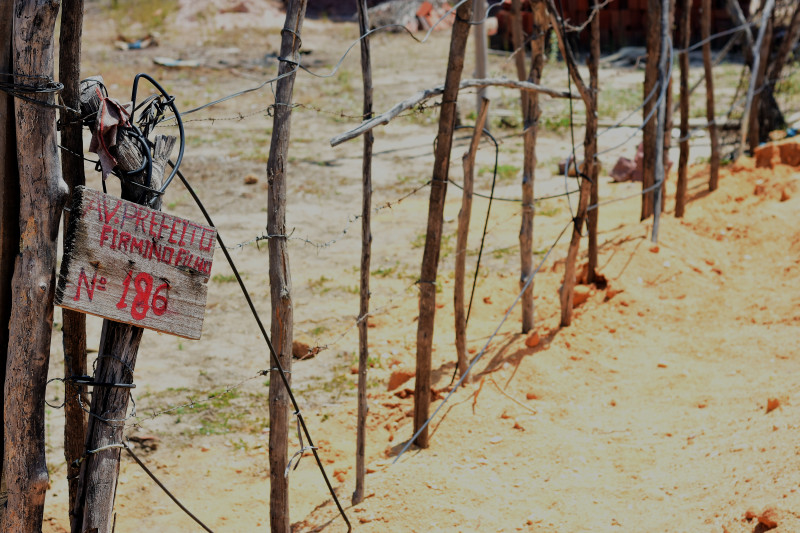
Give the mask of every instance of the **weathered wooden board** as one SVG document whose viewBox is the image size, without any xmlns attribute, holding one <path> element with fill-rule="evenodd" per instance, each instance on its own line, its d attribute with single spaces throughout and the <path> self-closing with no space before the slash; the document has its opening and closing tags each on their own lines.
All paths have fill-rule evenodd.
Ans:
<svg viewBox="0 0 800 533">
<path fill-rule="evenodd" d="M 63 307 L 146 328 L 192 339 L 200 339 L 207 295 L 207 284 L 211 270 L 216 237 L 216 229 L 83 187 L 77 187 L 74 192 L 61 269 L 54 302 Z"/>
</svg>

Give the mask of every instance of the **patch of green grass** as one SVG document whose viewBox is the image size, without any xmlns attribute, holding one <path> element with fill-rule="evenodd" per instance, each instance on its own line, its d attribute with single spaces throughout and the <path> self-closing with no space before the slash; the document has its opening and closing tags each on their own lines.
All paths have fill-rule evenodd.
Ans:
<svg viewBox="0 0 800 533">
<path fill-rule="evenodd" d="M 310 331 L 311 336 L 319 336 L 329 330 L 326 326 L 317 326 Z"/>
<path fill-rule="evenodd" d="M 396 262 L 393 266 L 380 267 L 370 272 L 370 275 L 382 278 L 386 278 L 394 275 L 397 271 L 400 262 Z"/>
<path fill-rule="evenodd" d="M 235 275 L 231 274 L 229 275 L 217 274 L 212 277 L 212 281 L 218 283 L 229 283 L 237 281 Z"/>
<path fill-rule="evenodd" d="M 517 176 L 521 168 L 508 164 L 500 164 L 497 168 L 497 177 L 499 181 L 507 181 L 514 180 Z M 483 166 L 479 168 L 478 174 L 479 176 L 490 175 L 494 172 L 494 166 Z"/>
<path fill-rule="evenodd" d="M 162 27 L 167 17 L 178 9 L 178 0 L 112 0 L 106 10 L 108 17 L 113 20 L 118 28 L 123 28 L 137 24 L 142 26 L 148 32 L 156 31 Z"/>
<path fill-rule="evenodd" d="M 308 286 L 312 293 L 317 295 L 325 294 L 334 288 L 326 285 L 333 280 L 333 278 L 329 278 L 323 275 L 317 279 L 308 281 Z"/>
<path fill-rule="evenodd" d="M 622 115 L 630 112 L 640 105 L 642 100 L 642 92 L 641 88 L 618 88 L 610 87 L 602 90 L 599 94 L 598 103 L 599 108 L 598 113 L 599 117 L 608 118 L 613 120 L 618 118 Z"/>
</svg>

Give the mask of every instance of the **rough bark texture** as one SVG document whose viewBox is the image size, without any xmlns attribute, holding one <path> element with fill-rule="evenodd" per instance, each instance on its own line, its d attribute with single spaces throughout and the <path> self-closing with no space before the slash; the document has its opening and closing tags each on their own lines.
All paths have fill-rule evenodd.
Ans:
<svg viewBox="0 0 800 533">
<path fill-rule="evenodd" d="M 658 58 L 661 50 L 660 17 L 662 0 L 648 0 L 647 29 L 646 45 L 647 53 L 644 87 L 644 98 L 650 95 L 658 81 Z M 656 117 L 653 111 L 658 101 L 661 91 L 660 86 L 656 92 L 645 104 L 643 108 L 643 118 L 651 116 L 643 130 L 643 179 L 642 186 L 643 190 L 652 186 L 655 182 L 655 170 L 656 150 L 662 149 L 656 145 Z M 653 205 L 654 191 L 642 195 L 641 221 L 653 215 Z"/>
<path fill-rule="evenodd" d="M 432 177 L 426 238 L 419 284 L 420 295 L 417 339 L 416 376 L 414 404 L 414 432 L 419 431 L 428 419 L 431 393 L 431 355 L 434 325 L 436 285 L 446 191 L 459 85 L 464 65 L 464 58 L 469 31 L 469 21 L 472 15 L 472 3 L 466 2 L 456 10 L 456 19 L 452 31 L 445 87 L 442 101 Z M 416 438 L 416 444 L 425 449 L 428 445 L 428 429 L 427 425 Z"/>
<path fill-rule="evenodd" d="M 117 447 L 93 453 L 88 453 L 81 464 L 80 476 L 74 505 L 71 512 L 72 533 L 85 533 L 96 529 L 96 533 L 108 533 L 112 531 L 114 507 L 121 449 Z M 133 373 L 143 332 L 141 328 L 105 319 L 102 328 L 95 375 L 95 381 L 102 383 L 120 383 L 129 384 L 133 382 Z M 121 443 L 131 389 L 116 387 L 93 387 L 85 448 L 86 452 Z M 176 141 L 175 137 L 157 136 L 153 153 L 152 188 L 160 188 L 166 163 Z M 142 204 L 150 198 L 140 187 L 123 188 L 122 198 Z M 137 178 L 144 182 L 144 175 Z M 153 208 L 160 208 L 160 201 Z"/>
<path fill-rule="evenodd" d="M 368 410 L 367 399 L 368 343 L 368 320 L 370 293 L 370 270 L 372 237 L 371 230 L 372 166 L 373 135 L 371 131 L 364 134 L 362 171 L 362 186 L 363 190 L 362 207 L 362 247 L 360 273 L 360 298 L 358 331 L 359 337 L 358 411 L 356 453 L 356 487 L 352 497 L 352 504 L 356 505 L 362 501 L 364 496 L 365 472 L 366 421 Z M 361 59 L 363 86 L 363 119 L 367 120 L 373 116 L 373 94 L 371 60 L 369 37 L 364 37 L 361 41 Z M 370 29 L 366 0 L 357 0 L 360 33 L 363 37 Z"/>
<path fill-rule="evenodd" d="M 485 98 L 482 103 L 474 129 L 471 143 L 469 148 L 462 158 L 464 177 L 462 204 L 458 217 L 458 222 L 455 264 L 454 295 L 454 305 L 455 335 L 459 375 L 465 375 L 468 365 L 466 338 L 467 316 L 465 306 L 465 293 L 464 289 L 466 268 L 466 252 L 472 203 L 473 189 L 474 167 L 475 158 L 482 135 L 488 112 L 489 101 Z"/>
<path fill-rule="evenodd" d="M 680 133 L 681 139 L 675 202 L 675 216 L 679 218 L 683 217 L 685 213 L 685 208 L 687 185 L 687 175 L 689 152 L 689 70 L 690 66 L 688 51 L 680 54 L 679 60 L 680 66 Z M 685 49 L 690 45 L 691 37 L 691 0 L 683 0 L 681 8 L 680 31 L 681 39 L 680 48 Z"/>
<path fill-rule="evenodd" d="M 5 383 L 4 424 L 5 428 L 4 469 L 8 492 L 7 506 L 3 518 L 3 531 L 10 533 L 33 533 L 41 531 L 48 474 L 45 457 L 45 436 L 44 401 L 52 328 L 58 229 L 67 192 L 59 164 L 56 131 L 55 109 L 17 99 L 15 103 L 18 166 L 20 179 L 19 210 L 20 235 L 12 282 L 13 301 L 9 326 L 7 373 Z M 16 0 L 13 7 L 13 71 L 19 74 L 53 76 L 54 64 L 54 28 L 59 6 L 56 2 Z M 55 103 L 52 94 L 31 96 L 43 102 Z"/>
<path fill-rule="evenodd" d="M 521 261 L 520 288 L 524 288 L 534 269 L 533 261 L 534 199 L 535 168 L 537 163 L 537 158 L 535 149 L 538 130 L 538 122 L 541 112 L 538 94 L 533 93 L 529 95 L 521 94 L 522 102 L 524 131 L 523 136 L 522 218 L 519 236 Z M 534 37 L 531 42 L 531 67 L 527 78 L 529 82 L 540 84 L 544 64 L 545 40 L 548 22 L 544 0 L 532 0 L 533 26 Z M 528 333 L 534 326 L 534 282 L 531 282 L 522 295 L 521 301 L 522 323 L 522 333 Z M 517 53 L 523 54 L 524 50 Z"/>
<path fill-rule="evenodd" d="M 512 5 L 511 34 L 515 65 L 519 81 L 525 81 L 527 77 L 525 57 L 526 56 L 523 44 L 524 36 L 521 7 L 521 0 L 512 0 Z M 522 116 L 524 121 L 527 116 L 529 100 L 524 91 L 521 91 L 521 98 Z"/>
<path fill-rule="evenodd" d="M 591 176 L 594 172 L 596 137 L 597 120 L 588 120 L 593 115 L 594 99 L 590 90 L 583 81 L 575 62 L 574 56 L 562 31 L 562 27 L 559 20 L 559 13 L 552 1 L 548 0 L 548 6 L 550 13 L 551 23 L 558 40 L 559 49 L 567 65 L 569 73 L 583 100 L 587 110 L 587 121 L 584 144 L 584 152 L 585 164 L 583 171 L 587 176 Z M 571 325 L 576 267 L 576 261 L 580 243 L 583 224 L 585 220 L 591 192 L 591 181 L 583 178 L 580 185 L 579 201 L 573 222 L 573 230 L 565 266 L 565 273 L 563 283 L 560 289 L 561 313 L 561 326 L 565 327 Z"/>
<path fill-rule="evenodd" d="M 711 42 L 706 42 L 702 48 L 705 75 L 706 93 L 706 101 L 707 107 L 706 114 L 708 125 L 708 129 L 711 145 L 711 150 L 709 184 L 709 190 L 714 191 L 718 188 L 720 157 L 718 133 L 717 126 L 715 122 L 715 106 L 714 93 L 713 70 L 711 56 Z M 711 26 L 711 0 L 702 0 L 701 15 L 701 38 L 704 40 L 710 36 Z"/>
<path fill-rule="evenodd" d="M 12 304 L 12 280 L 15 259 L 19 249 L 19 178 L 16 153 L 16 129 L 14 109 L 14 99 L 5 92 L 0 91 L 0 387 L 5 381 L 9 330 L 7 326 L 10 320 Z M 2 2 L 0 6 L 0 72 L 11 72 L 13 67 L 12 54 L 12 14 L 13 2 Z M 6 501 L 5 476 L 0 474 L 0 525 Z M 2 403 L 0 403 L 0 442 L 3 442 L 4 428 L 2 417 Z M 0 471 L 2 471 L 2 457 L 0 453 Z"/>
<path fill-rule="evenodd" d="M 288 533 L 290 529 L 288 478 L 284 474 L 288 459 L 288 439 L 290 398 L 277 369 L 270 372 L 269 404 L 270 418 L 269 453 L 270 471 L 270 523 L 272 533 Z M 295 73 L 278 80 L 275 95 L 276 102 L 267 168 L 267 176 L 269 185 L 267 230 L 270 235 L 286 235 L 286 198 L 287 190 L 285 165 L 288 159 L 291 119 L 291 105 Z M 271 316 L 271 338 L 280 363 L 288 373 L 292 370 L 293 310 L 292 289 L 287 242 L 285 238 L 270 238 L 269 243 L 269 275 L 272 311 Z M 299 60 L 300 36 L 307 6 L 306 0 L 289 0 L 279 56 L 295 61 Z M 279 75 L 283 75 L 294 69 L 294 64 L 286 61 L 280 61 Z"/>
<path fill-rule="evenodd" d="M 600 16 L 598 12 L 593 18 L 590 27 L 590 54 L 587 60 L 590 77 L 590 89 L 592 97 L 592 107 L 587 109 L 587 131 L 591 128 L 595 133 L 590 140 L 589 149 L 586 153 L 585 158 L 587 168 L 586 173 L 592 179 L 589 205 L 597 206 L 599 199 L 599 166 L 595 158 L 597 151 L 597 139 L 596 135 L 598 118 L 597 114 L 599 97 L 599 84 L 598 67 L 600 55 Z M 587 212 L 588 250 L 588 259 L 587 282 L 594 283 L 598 277 L 597 267 L 598 263 L 598 221 L 599 207 Z"/>
<path fill-rule="evenodd" d="M 65 105 L 76 110 L 80 110 L 80 65 L 83 12 L 84 0 L 63 0 L 59 46 L 59 81 L 65 86 L 60 95 Z M 87 422 L 87 416 L 78 400 L 78 395 L 85 397 L 86 387 L 67 382 L 65 394 L 64 454 L 66 463 L 69 494 L 69 510 L 73 508 L 77 496 L 80 468 L 73 463 L 81 457 L 84 450 Z M 61 151 L 61 165 L 64 178 L 71 192 L 77 185 L 85 185 L 83 159 L 74 154 L 83 154 L 82 127 L 80 114 L 62 111 L 60 115 L 61 127 L 61 143 L 66 149 Z M 87 371 L 86 354 L 86 314 L 62 308 L 62 330 L 65 365 L 65 377 L 86 375 Z M 69 214 L 64 212 L 64 227 L 67 227 Z"/>
</svg>

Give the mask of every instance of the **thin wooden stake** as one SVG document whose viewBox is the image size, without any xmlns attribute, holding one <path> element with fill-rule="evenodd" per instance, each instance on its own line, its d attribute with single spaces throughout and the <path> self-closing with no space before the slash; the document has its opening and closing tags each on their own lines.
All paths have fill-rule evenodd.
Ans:
<svg viewBox="0 0 800 533">
<path fill-rule="evenodd" d="M 600 18 L 599 13 L 595 13 L 590 24 L 590 54 L 587 60 L 590 77 L 590 87 L 592 98 L 591 108 L 587 107 L 587 131 L 590 127 L 596 134 L 598 121 L 599 81 L 598 69 L 600 54 Z M 587 213 L 588 249 L 587 283 L 594 283 L 598 278 L 597 268 L 598 264 L 598 224 L 599 208 L 596 207 Z M 598 205 L 599 199 L 599 165 L 595 157 L 597 153 L 597 135 L 592 135 L 589 148 L 585 155 L 587 170 L 585 171 L 591 179 L 591 189 L 589 203 L 594 206 Z M 599 9 L 596 3 L 595 9 Z"/>
<path fill-rule="evenodd" d="M 595 153 L 592 148 L 596 140 L 597 120 L 594 111 L 594 98 L 589 88 L 585 84 L 579 72 L 572 52 L 563 34 L 560 22 L 560 15 L 552 0 L 547 0 L 547 5 L 550 12 L 551 23 L 558 40 L 559 48 L 568 68 L 569 73 L 583 100 L 587 110 L 587 120 L 584 144 L 584 156 L 585 162 L 583 172 L 588 176 L 592 175 L 595 162 Z M 571 324 L 576 267 L 576 263 L 581 237 L 582 228 L 584 223 L 591 192 L 591 180 L 585 178 L 581 180 L 578 205 L 573 223 L 573 230 L 565 266 L 565 273 L 563 283 L 560 289 L 561 313 L 561 326 L 566 327 Z"/>
<path fill-rule="evenodd" d="M 362 501 L 364 496 L 365 471 L 366 420 L 368 411 L 367 400 L 367 376 L 369 351 L 368 344 L 368 323 L 370 292 L 370 271 L 372 235 L 371 230 L 372 165 L 373 135 L 370 131 L 364 134 L 362 173 L 363 198 L 362 203 L 362 247 L 360 273 L 360 298 L 358 330 L 359 334 L 358 403 L 356 455 L 356 487 L 352 497 L 352 504 L 356 505 Z M 373 117 L 373 94 L 371 60 L 369 37 L 362 37 L 361 42 L 361 60 L 364 98 L 363 105 L 363 120 Z M 360 34 L 364 36 L 370 29 L 366 0 L 357 0 Z"/>
<path fill-rule="evenodd" d="M 63 0 L 59 47 L 59 81 L 65 86 L 60 95 L 65 105 L 76 110 L 80 110 L 80 87 L 81 41 L 84 5 L 83 0 Z M 65 381 L 65 405 L 64 454 L 66 463 L 69 495 L 69 510 L 73 509 L 78 494 L 80 467 L 75 463 L 84 453 L 87 424 L 87 415 L 78 400 L 78 396 L 86 397 L 86 387 Z M 60 115 L 61 121 L 61 143 L 65 148 L 61 153 L 61 166 L 65 180 L 71 192 L 76 186 L 85 185 L 84 161 L 75 154 L 83 154 L 82 126 L 80 114 L 62 111 Z M 86 314 L 62 308 L 62 332 L 66 377 L 87 375 L 86 340 Z M 64 227 L 67 227 L 69 214 L 64 212 Z M 70 515 L 70 523 L 76 519 Z"/>
<path fill-rule="evenodd" d="M 709 41 L 704 44 L 702 48 L 705 75 L 706 93 L 706 114 L 711 145 L 709 188 L 710 192 L 716 190 L 718 186 L 720 158 L 718 132 L 716 121 L 714 93 L 713 69 L 711 61 L 711 43 Z M 704 41 L 710 36 L 711 28 L 711 0 L 702 0 L 701 9 L 701 37 Z"/>
<path fill-rule="evenodd" d="M 661 13 L 661 42 L 659 62 L 659 93 L 664 93 L 664 98 L 660 98 L 657 110 L 656 151 L 655 184 L 661 184 L 655 188 L 654 203 L 653 202 L 654 216 L 651 242 L 657 243 L 662 205 L 662 196 L 664 189 L 663 185 L 666 177 L 666 165 L 664 144 L 665 140 L 666 112 L 668 104 L 665 91 L 669 91 L 668 68 L 668 54 L 667 45 L 670 33 L 670 23 L 671 0 L 662 0 Z"/>
<path fill-rule="evenodd" d="M 521 92 L 523 119 L 523 158 L 522 197 L 522 213 L 519 237 L 521 266 L 520 273 L 520 289 L 525 288 L 521 298 L 522 332 L 527 334 L 534 326 L 534 282 L 527 283 L 533 272 L 534 267 L 533 256 L 534 207 L 534 196 L 535 170 L 537 164 L 536 145 L 538 130 L 538 122 L 541 112 L 538 93 L 528 94 Z M 527 80 L 535 85 L 540 83 L 544 64 L 545 40 L 548 24 L 545 4 L 543 0 L 531 0 L 533 20 L 533 37 L 531 41 L 531 65 Z M 521 11 L 518 23 L 519 43 L 514 45 L 516 50 L 522 46 Z M 524 74 L 524 61 L 518 61 L 518 76 L 523 79 Z M 524 49 L 517 52 L 524 58 Z M 520 63 L 522 63 L 523 71 L 519 70 Z"/>
<path fill-rule="evenodd" d="M 652 93 L 658 82 L 658 62 L 655 58 L 660 57 L 660 51 L 662 47 L 660 25 L 661 4 L 667 0 L 647 0 L 647 27 L 646 46 L 648 59 L 645 69 L 644 93 L 645 97 Z M 659 89 L 656 94 L 646 102 L 643 108 L 643 117 L 651 117 L 643 129 L 643 172 L 642 189 L 647 190 L 655 183 L 656 161 L 656 151 L 661 150 L 661 145 L 656 144 L 657 126 L 653 111 L 658 102 L 661 92 Z M 641 220 L 648 218 L 653 214 L 653 207 L 654 191 L 642 194 Z"/>
<path fill-rule="evenodd" d="M 19 179 L 19 238 L 14 255 L 15 261 L 12 282 L 13 303 L 8 328 L 8 355 L 4 388 L 4 476 L 7 483 L 8 497 L 3 516 L 3 532 L 35 533 L 42 530 L 45 495 L 49 483 L 45 452 L 45 396 L 52 330 L 58 229 L 68 189 L 62 178 L 58 154 L 55 109 L 17 98 L 14 103 Z M 23 76 L 54 76 L 54 31 L 60 3 L 17 0 L 13 4 L 13 65 L 8 71 Z M 54 94 L 37 94 L 28 97 L 50 104 L 55 103 Z"/>
<path fill-rule="evenodd" d="M 269 185 L 268 202 L 268 234 L 273 235 L 286 235 L 286 205 L 287 189 L 285 164 L 288 159 L 293 89 L 296 75 L 291 72 L 299 61 L 300 37 L 307 5 L 307 0 L 289 0 L 279 56 L 286 59 L 280 62 L 278 73 L 282 78 L 277 82 L 273 126 L 267 166 L 267 176 Z M 277 369 L 271 369 L 269 397 L 270 424 L 269 447 L 270 477 L 270 523 L 272 533 L 288 533 L 290 529 L 289 500 L 289 479 L 284 473 L 288 462 L 288 442 L 290 398 Z M 270 238 L 269 243 L 269 274 L 272 311 L 270 333 L 276 354 L 291 384 L 293 326 L 293 309 L 292 286 L 286 238 Z"/>
<path fill-rule="evenodd" d="M 472 16 L 472 4 L 466 1 L 456 10 L 456 19 L 452 30 L 449 56 L 440 116 L 430 196 L 427 229 L 419 286 L 420 294 L 417 340 L 416 375 L 414 403 L 414 433 L 421 430 L 415 443 L 423 448 L 428 447 L 428 427 L 422 428 L 429 416 L 431 390 L 431 357 L 435 311 L 436 285 L 446 192 L 459 86 L 464 64 L 464 58 L 469 31 L 469 22 Z"/>
<path fill-rule="evenodd" d="M 488 56 L 487 33 L 486 25 L 484 20 L 486 17 L 486 0 L 473 0 L 474 4 L 473 15 L 476 23 L 473 28 L 475 44 L 475 58 L 476 64 L 475 77 L 479 79 L 484 79 L 487 75 Z M 476 111 L 480 112 L 482 99 L 487 98 L 488 92 L 488 88 L 484 87 L 479 89 L 476 95 Z"/>
<path fill-rule="evenodd" d="M 521 6 L 521 0 L 512 0 L 511 9 L 512 7 L 511 30 L 512 44 L 516 69 L 517 73 L 517 78 L 521 81 L 525 81 L 527 78 L 525 59 L 526 55 L 523 43 L 524 35 Z M 524 91 L 520 91 L 523 122 L 526 119 L 529 100 Z"/>
<path fill-rule="evenodd" d="M 480 109 L 469 148 L 462 158 L 462 163 L 464 174 L 462 205 L 458 217 L 457 240 L 455 258 L 454 302 L 455 335 L 459 375 L 463 375 L 467 371 L 468 361 L 466 343 L 466 317 L 464 287 L 466 266 L 466 251 L 472 203 L 475 158 L 488 114 L 489 100 L 484 98 Z"/>
<path fill-rule="evenodd" d="M 775 5 L 775 0 L 765 0 L 762 4 L 762 11 L 761 22 L 757 38 L 753 47 L 753 66 L 751 70 L 751 74 L 742 121 L 738 149 L 736 153 L 738 158 L 743 152 L 745 143 L 747 138 L 749 123 L 749 119 L 758 79 L 758 74 L 761 62 L 761 49 L 765 42 L 765 37 L 768 26 L 768 21 L 771 15 Z M 709 0 L 704 0 L 704 6 L 711 1 Z"/>
<path fill-rule="evenodd" d="M 681 138 L 675 204 L 675 217 L 680 218 L 684 217 L 686 199 L 689 150 L 689 70 L 690 66 L 688 52 L 682 52 L 679 57 L 680 69 L 680 134 Z M 691 40 L 691 10 L 692 0 L 683 0 L 681 7 L 680 31 L 681 39 L 681 47 L 684 51 L 689 47 Z"/>
<path fill-rule="evenodd" d="M 759 66 L 755 74 L 755 86 L 760 89 L 754 93 L 751 105 L 749 117 L 744 117 L 749 120 L 748 135 L 749 150 L 752 154 L 759 144 L 762 138 L 768 134 L 768 131 L 762 135 L 760 124 L 760 119 L 762 108 L 763 96 L 767 93 L 763 90 L 768 88 L 769 84 L 765 82 L 773 32 L 773 20 L 771 17 L 767 23 L 767 27 L 762 45 L 759 51 Z"/>
</svg>

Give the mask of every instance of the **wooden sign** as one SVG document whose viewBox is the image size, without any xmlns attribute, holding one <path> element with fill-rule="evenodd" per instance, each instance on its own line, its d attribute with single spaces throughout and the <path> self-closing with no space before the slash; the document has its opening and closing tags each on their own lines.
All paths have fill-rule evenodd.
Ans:
<svg viewBox="0 0 800 533">
<path fill-rule="evenodd" d="M 191 339 L 200 339 L 216 237 L 214 228 L 195 223 L 84 187 L 77 187 L 74 192 L 63 257 L 55 298 L 55 304 L 74 310 Z"/>
</svg>

